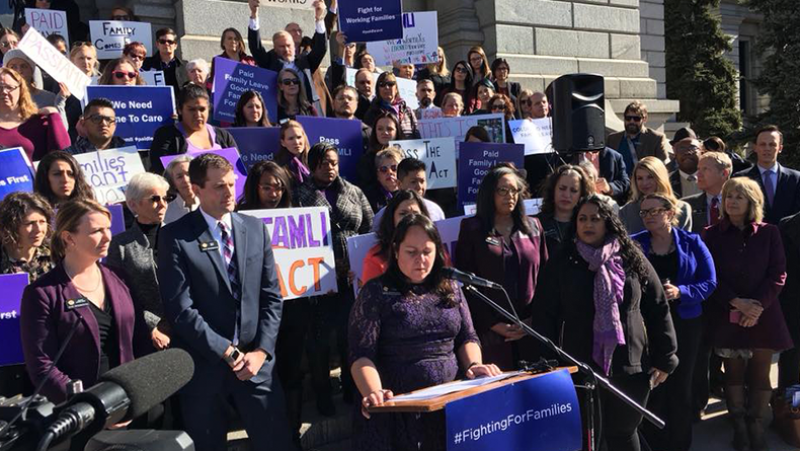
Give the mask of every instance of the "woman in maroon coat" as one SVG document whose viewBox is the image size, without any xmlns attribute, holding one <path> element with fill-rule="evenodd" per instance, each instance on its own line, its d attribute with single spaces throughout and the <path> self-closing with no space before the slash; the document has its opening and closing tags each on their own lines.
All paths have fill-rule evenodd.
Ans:
<svg viewBox="0 0 800 451">
<path fill-rule="evenodd" d="M 70 380 L 81 379 L 85 388 L 92 387 L 103 372 L 134 359 L 134 340 L 145 345 L 148 341 L 142 317 L 137 319 L 129 290 L 119 275 L 98 262 L 107 255 L 111 237 L 110 228 L 111 216 L 106 208 L 92 200 L 78 200 L 63 204 L 58 211 L 55 230 L 51 246 L 51 255 L 57 264 L 55 268 L 28 286 L 24 292 L 21 307 L 21 335 L 26 366 L 33 383 L 37 385 L 46 379 L 41 393 L 54 403 L 65 402 L 67 394 L 66 386 Z M 54 369 L 50 370 L 59 349 L 74 329 L 74 333 Z"/>
<path fill-rule="evenodd" d="M 486 174 L 479 188 L 476 216 L 462 220 L 455 255 L 455 265 L 458 269 L 469 272 L 503 285 L 520 317 L 525 320 L 531 317 L 530 305 L 535 291 L 539 269 L 546 261 L 548 256 L 541 225 L 539 221 L 526 215 L 522 201 L 527 193 L 526 183 L 517 170 L 509 166 L 495 166 Z M 510 324 L 490 307 L 480 300 L 467 293 L 467 297 L 475 328 L 479 336 L 485 362 L 497 364 L 503 371 L 516 368 L 519 360 L 529 360 L 536 356 L 536 343 L 516 326 Z M 496 290 L 479 289 L 504 308 L 510 308 L 504 294 Z"/>
<path fill-rule="evenodd" d="M 762 222 L 764 198 L 759 185 L 747 177 L 729 179 L 722 189 L 721 222 L 705 230 L 705 241 L 714 259 L 718 280 L 717 289 L 707 302 L 707 313 L 711 326 L 712 341 L 716 353 L 725 360 L 725 390 L 728 409 L 734 424 L 734 449 L 766 450 L 762 418 L 771 397 L 770 368 L 773 353 L 793 347 L 778 299 L 786 278 L 784 253 L 779 228 Z"/>
</svg>

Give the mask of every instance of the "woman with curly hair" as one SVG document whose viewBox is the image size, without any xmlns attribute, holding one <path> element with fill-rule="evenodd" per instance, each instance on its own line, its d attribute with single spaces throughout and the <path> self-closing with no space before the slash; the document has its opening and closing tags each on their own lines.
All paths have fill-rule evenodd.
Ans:
<svg viewBox="0 0 800 451">
<path fill-rule="evenodd" d="M 577 359 L 590 365 L 598 373 L 608 376 L 613 385 L 641 404 L 645 403 L 651 390 L 663 382 L 678 365 L 676 336 L 664 290 L 656 272 L 632 240 L 610 205 L 599 196 L 591 195 L 579 202 L 571 221 L 576 233 L 576 239 L 553 257 L 544 268 L 532 306 L 533 327 Z M 603 423 L 601 435 L 610 451 L 638 451 L 640 447 L 637 429 L 643 416 L 613 396 L 600 391 Z"/>
<path fill-rule="evenodd" d="M 549 254 L 554 255 L 567 243 L 574 239 L 574 231 L 571 225 L 572 216 L 579 201 L 589 195 L 594 193 L 594 186 L 588 174 L 579 166 L 566 164 L 558 167 L 547 179 L 544 185 L 543 201 L 539 213 L 536 217 L 540 220 L 543 227 Z"/>
</svg>

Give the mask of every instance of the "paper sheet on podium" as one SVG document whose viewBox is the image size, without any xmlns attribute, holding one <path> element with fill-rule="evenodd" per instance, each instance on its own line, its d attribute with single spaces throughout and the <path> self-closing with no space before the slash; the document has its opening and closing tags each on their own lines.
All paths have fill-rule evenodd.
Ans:
<svg viewBox="0 0 800 451">
<path fill-rule="evenodd" d="M 435 386 L 417 391 L 412 393 L 395 396 L 391 401 L 416 401 L 432 399 L 448 394 L 454 393 L 481 386 L 513 377 L 525 373 L 524 371 L 513 372 L 505 373 L 498 376 L 473 379 L 468 379 L 448 384 Z"/>
</svg>

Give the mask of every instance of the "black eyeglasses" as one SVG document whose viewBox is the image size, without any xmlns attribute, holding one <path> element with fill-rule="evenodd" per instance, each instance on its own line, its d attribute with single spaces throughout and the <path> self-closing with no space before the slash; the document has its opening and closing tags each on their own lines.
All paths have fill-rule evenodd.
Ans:
<svg viewBox="0 0 800 451">
<path fill-rule="evenodd" d="M 491 108 L 493 110 L 506 110 L 506 105 L 504 104 L 494 104 L 496 105 L 492 105 Z"/>
<path fill-rule="evenodd" d="M 630 116 L 626 115 L 625 117 L 625 121 L 630 122 L 638 122 L 642 121 L 642 117 L 640 116 Z"/>
<path fill-rule="evenodd" d="M 515 196 L 516 196 L 520 194 L 521 190 L 517 188 L 505 187 L 500 187 L 495 190 L 495 193 L 503 197 L 510 195 Z"/>
<path fill-rule="evenodd" d="M 159 44 L 166 45 L 175 45 L 176 43 L 176 41 L 175 40 L 163 39 L 159 39 L 158 42 Z"/>
<path fill-rule="evenodd" d="M 394 87 L 396 86 L 396 82 L 386 81 L 378 84 L 378 86 L 379 88 Z"/>
<path fill-rule="evenodd" d="M 110 125 L 116 124 L 116 118 L 114 117 L 106 116 L 98 114 L 94 114 L 87 117 L 88 120 L 95 124 L 107 123 Z"/>
<path fill-rule="evenodd" d="M 279 81 L 284 85 L 299 85 L 299 80 L 295 78 L 286 78 Z"/>
</svg>

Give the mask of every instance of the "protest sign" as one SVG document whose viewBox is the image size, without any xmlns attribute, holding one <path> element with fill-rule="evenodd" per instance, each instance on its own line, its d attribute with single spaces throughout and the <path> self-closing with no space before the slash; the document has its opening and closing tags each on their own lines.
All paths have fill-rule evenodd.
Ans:
<svg viewBox="0 0 800 451">
<path fill-rule="evenodd" d="M 397 77 L 397 88 L 400 96 L 411 110 L 416 110 L 419 106 L 419 102 L 416 96 L 416 81 Z M 355 87 L 355 76 L 358 70 L 351 68 L 346 68 L 346 85 Z M 373 85 L 376 86 L 379 73 L 372 73 L 373 81 Z"/>
<path fill-rule="evenodd" d="M 24 360 L 20 336 L 20 305 L 23 292 L 29 281 L 29 275 L 25 273 L 0 275 L 0 344 L 0 366 L 23 364 Z"/>
<path fill-rule="evenodd" d="M 114 106 L 117 120 L 115 135 L 124 139 L 128 145 L 134 145 L 139 149 L 149 149 L 156 131 L 161 126 L 174 123 L 173 114 L 175 114 L 175 102 L 172 88 L 168 86 L 90 86 L 86 87 L 87 95 L 87 102 L 97 98 L 105 98 L 111 101 Z"/>
<path fill-rule="evenodd" d="M 91 41 L 97 50 L 97 59 L 111 59 L 121 57 L 125 45 L 131 42 L 141 42 L 149 52 L 154 49 L 152 39 L 152 28 L 150 22 L 117 21 L 109 20 L 93 20 L 89 22 Z"/>
<path fill-rule="evenodd" d="M 39 33 L 32 27 L 24 36 L 18 45 L 18 49 L 22 50 L 31 60 L 39 66 L 41 70 L 48 73 L 57 81 L 65 84 L 71 93 L 81 101 L 84 97 L 86 88 L 92 79 L 78 69 L 67 57 L 62 54 Z"/>
<path fill-rule="evenodd" d="M 364 261 L 369 251 L 378 242 L 376 233 L 367 233 L 369 234 L 358 235 L 347 238 L 347 245 L 348 257 L 350 265 L 350 269 L 355 275 L 355 279 L 353 284 L 354 296 L 357 297 L 359 291 L 367 281 L 362 280 Z"/>
<path fill-rule="evenodd" d="M 313 0 L 260 0 L 260 6 L 268 6 L 284 8 L 313 11 L 314 9 Z"/>
<path fill-rule="evenodd" d="M 389 66 L 395 64 L 429 64 L 438 62 L 438 27 L 436 10 L 427 12 L 412 12 L 403 14 L 403 38 L 381 42 L 368 42 L 367 47 L 368 53 L 373 56 L 376 66 Z"/>
<path fill-rule="evenodd" d="M 479 186 L 483 178 L 490 168 L 501 162 L 511 162 L 518 168 L 522 168 L 524 163 L 524 146 L 520 144 L 505 144 L 464 142 L 460 144 L 458 167 L 458 199 L 460 204 L 475 203 Z"/>
<path fill-rule="evenodd" d="M 448 137 L 453 137 L 457 141 L 463 141 L 469 128 L 476 126 L 481 126 L 485 128 L 489 135 L 491 142 L 498 143 L 505 143 L 505 135 L 504 116 L 501 114 L 487 114 L 485 115 L 477 115 L 454 117 L 445 117 L 433 119 L 427 119 L 418 121 L 418 128 L 422 137 L 426 139 Z"/>
<path fill-rule="evenodd" d="M 329 210 L 323 206 L 303 208 L 260 210 L 243 211 L 242 213 L 262 219 L 268 230 L 271 241 L 281 293 L 284 300 L 320 295 L 337 290 L 336 276 Z"/>
<path fill-rule="evenodd" d="M 184 154 L 193 157 L 208 153 L 212 153 L 223 157 L 233 166 L 235 179 L 235 196 L 238 202 L 244 191 L 244 185 L 246 181 L 247 170 L 236 148 L 227 148 L 225 149 L 219 149 L 188 152 Z M 160 157 L 162 165 L 166 168 L 171 161 L 180 155 L 169 155 Z"/>
<path fill-rule="evenodd" d="M 0 150 L 0 200 L 12 192 L 20 191 L 33 192 L 33 185 L 34 173 L 25 151 L 21 148 L 13 148 L 9 149 Z"/>
<path fill-rule="evenodd" d="M 243 64 L 221 57 L 214 57 L 214 64 L 215 71 L 213 100 L 214 110 L 214 119 L 222 121 L 234 122 L 236 105 L 243 93 L 253 90 L 259 92 L 263 97 L 268 116 L 272 123 L 277 123 L 277 72 Z"/>
<path fill-rule="evenodd" d="M 74 155 L 82 170 L 85 179 L 93 189 L 96 200 L 102 204 L 113 204 L 125 201 L 125 192 L 128 183 L 132 176 L 145 172 L 142 162 L 137 150 L 134 146 L 122 148 L 102 150 L 93 152 Z"/>
<path fill-rule="evenodd" d="M 536 216 L 540 211 L 543 198 L 534 198 L 532 199 L 524 199 L 523 202 L 525 209 L 526 215 L 531 216 Z M 464 214 L 467 216 L 471 216 L 476 214 L 477 208 L 477 204 L 464 204 Z"/>
<path fill-rule="evenodd" d="M 525 146 L 525 155 L 530 155 L 544 153 L 550 153 L 554 151 L 552 147 L 552 123 L 550 118 L 543 118 L 541 119 L 527 119 L 510 121 L 509 125 L 513 136 L 514 142 Z"/>
<path fill-rule="evenodd" d="M 257 163 L 261 161 L 273 161 L 275 155 L 280 147 L 280 127 L 234 127 L 226 129 L 235 139 L 240 155 L 241 159 L 248 171 Z"/>
<path fill-rule="evenodd" d="M 347 36 L 348 42 L 360 42 L 383 41 L 403 38 L 402 12 L 402 0 L 386 0 L 379 2 L 372 0 L 349 0 L 339 4 L 339 29 Z"/>
<path fill-rule="evenodd" d="M 164 71 L 140 71 L 140 75 L 148 86 L 166 86 L 166 82 L 164 76 Z"/>
<path fill-rule="evenodd" d="M 122 204 L 115 204 L 113 205 L 107 205 L 107 208 L 111 214 L 111 232 L 112 236 L 116 235 L 126 230 L 125 225 L 124 210 Z"/>
<path fill-rule="evenodd" d="M 52 9 L 25 8 L 25 15 L 26 23 L 38 31 L 42 36 L 46 37 L 50 35 L 55 34 L 62 36 L 67 44 L 67 50 L 70 42 L 68 32 L 67 17 L 66 12 Z"/>
<path fill-rule="evenodd" d="M 322 142 L 327 142 L 334 145 L 338 150 L 340 159 L 339 166 L 339 175 L 351 182 L 356 181 L 358 163 L 363 153 L 363 139 L 361 131 L 361 121 L 355 120 L 298 116 L 296 120 L 302 124 L 309 140 L 310 146 Z"/>
<path fill-rule="evenodd" d="M 428 189 L 451 188 L 456 186 L 456 153 L 455 142 L 453 138 L 438 138 L 427 140 L 415 140 L 391 141 L 390 144 L 400 148 L 405 157 L 415 158 L 426 163 L 427 169 L 427 183 Z"/>
</svg>

